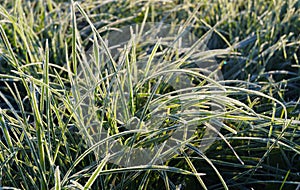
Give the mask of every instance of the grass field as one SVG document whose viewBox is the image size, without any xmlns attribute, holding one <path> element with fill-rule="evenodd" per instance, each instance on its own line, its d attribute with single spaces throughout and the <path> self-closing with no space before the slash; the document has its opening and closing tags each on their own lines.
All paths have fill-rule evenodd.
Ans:
<svg viewBox="0 0 300 190">
<path fill-rule="evenodd" d="M 255 0 L 251 1 L 233 0 L 140 0 L 72 1 L 44 0 L 0 0 L 0 189 L 155 189 L 179 190 L 218 189 L 300 189 L 300 0 Z"/>
</svg>

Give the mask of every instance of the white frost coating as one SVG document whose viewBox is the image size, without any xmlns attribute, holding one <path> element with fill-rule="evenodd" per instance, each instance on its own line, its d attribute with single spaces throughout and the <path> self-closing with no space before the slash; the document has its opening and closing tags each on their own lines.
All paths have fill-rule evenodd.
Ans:
<svg viewBox="0 0 300 190">
<path fill-rule="evenodd" d="M 211 112 L 218 113 L 223 113 L 223 106 L 218 104 L 214 99 L 210 91 L 225 92 L 222 88 L 212 81 L 207 81 L 206 88 L 196 90 L 191 80 L 192 73 L 202 73 L 203 77 L 209 77 L 217 81 L 222 79 L 222 72 L 216 70 L 219 66 L 213 56 L 207 56 L 208 49 L 206 45 L 210 38 L 209 33 L 200 40 L 187 29 L 159 23 L 146 23 L 141 33 L 141 25 L 135 25 L 127 26 L 117 30 L 111 30 L 105 38 L 111 54 L 115 61 L 118 74 L 112 72 L 111 64 L 101 44 L 98 58 L 93 57 L 95 50 L 92 46 L 79 62 L 77 70 L 78 74 L 74 79 L 76 85 L 72 86 L 80 92 L 79 98 L 75 98 L 76 112 L 77 118 L 81 123 L 81 131 L 89 146 L 102 140 L 104 141 L 95 152 L 99 157 L 103 157 L 109 152 L 112 156 L 109 162 L 123 166 L 134 166 L 150 164 L 160 164 L 181 152 L 180 148 L 185 148 L 185 144 L 196 139 L 191 139 L 197 128 L 206 126 L 202 139 L 198 147 L 201 151 L 205 151 L 214 141 L 220 128 L 209 116 Z M 95 103 L 95 87 L 102 83 L 99 72 L 103 76 L 105 66 L 110 81 L 105 80 L 104 84 L 112 86 L 107 90 L 109 95 L 103 98 L 111 104 L 112 99 L 118 104 L 109 107 L 115 107 L 116 122 L 120 126 L 125 127 L 127 131 L 139 132 L 140 137 L 150 132 L 147 136 L 153 135 L 150 139 L 155 138 L 154 133 L 165 129 L 171 136 L 149 147 L 145 146 L 133 147 L 122 144 L 119 138 L 109 138 L 109 130 L 105 129 L 96 113 L 100 109 Z M 139 118 L 144 108 L 139 108 L 140 114 L 125 113 L 130 101 L 129 78 L 131 78 L 133 87 L 146 85 L 148 78 L 154 78 L 157 82 L 161 79 L 164 84 L 172 88 L 177 93 L 163 94 L 155 94 L 150 101 L 150 107 L 146 110 L 147 117 Z M 124 54 L 132 55 L 132 48 L 135 44 L 145 47 L 137 57 L 136 64 L 132 63 L 129 56 L 131 74 L 129 77 Z M 199 107 L 190 106 L 192 99 L 198 102 L 209 102 L 209 109 L 205 108 L 207 113 L 203 114 Z M 153 48 L 159 39 L 161 45 L 151 63 L 151 68 L 146 66 Z M 192 65 L 194 69 L 180 68 L 180 63 L 176 61 L 175 56 L 180 56 Z M 166 108 L 168 101 L 173 105 L 175 101 L 179 108 L 171 114 L 173 108 Z M 173 61 L 164 61 L 163 56 L 170 52 L 179 52 L 168 59 Z M 173 125 L 167 125 L 168 131 L 164 125 L 167 119 L 172 120 Z M 216 129 L 210 129 L 203 122 L 207 122 Z M 217 93 L 215 97 L 221 97 L 221 93 Z M 145 101 L 146 103 L 150 96 L 146 96 Z M 121 79 L 126 82 L 120 84 Z M 152 91 L 156 84 L 151 87 Z M 162 73 L 156 76 L 157 73 Z"/>
</svg>

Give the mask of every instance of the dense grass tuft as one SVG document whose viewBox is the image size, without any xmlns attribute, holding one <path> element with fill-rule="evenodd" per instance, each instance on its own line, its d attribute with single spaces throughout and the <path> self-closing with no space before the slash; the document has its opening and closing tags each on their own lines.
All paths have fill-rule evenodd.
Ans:
<svg viewBox="0 0 300 190">
<path fill-rule="evenodd" d="M 16 1 L 0 0 L 0 188 L 35 189 L 225 189 L 300 189 L 300 66 L 299 62 L 300 4 L 298 0 L 283 1 L 275 0 L 271 1 L 257 0 L 247 2 L 222 0 L 198 1 L 165 1 L 161 0 L 141 1 L 80 1 L 76 2 L 49 0 L 31 1 Z M 127 31 L 127 36 L 117 35 L 120 30 Z M 155 29 L 162 31 L 162 35 L 155 36 Z"/>
</svg>

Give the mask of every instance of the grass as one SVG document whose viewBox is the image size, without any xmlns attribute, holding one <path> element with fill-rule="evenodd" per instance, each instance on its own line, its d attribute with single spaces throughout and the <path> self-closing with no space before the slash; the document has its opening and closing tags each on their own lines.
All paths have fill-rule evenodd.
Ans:
<svg viewBox="0 0 300 190">
<path fill-rule="evenodd" d="M 300 2 L 296 0 L 284 1 L 231 1 L 221 0 L 199 1 L 95 1 L 62 2 L 53 0 L 29 1 L 14 1 L 0 0 L 0 126 L 0 188 L 7 189 L 249 189 L 299 189 L 300 132 L 300 77 L 299 54 Z"/>
</svg>

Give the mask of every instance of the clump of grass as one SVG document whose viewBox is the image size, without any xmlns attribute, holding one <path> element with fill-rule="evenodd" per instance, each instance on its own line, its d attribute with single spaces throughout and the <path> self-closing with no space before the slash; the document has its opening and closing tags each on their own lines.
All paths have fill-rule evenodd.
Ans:
<svg viewBox="0 0 300 190">
<path fill-rule="evenodd" d="M 24 189 L 191 189 L 247 189 L 251 188 L 284 189 L 299 187 L 300 150 L 299 133 L 299 35 L 299 1 L 267 2 L 263 1 L 247 2 L 212 1 L 195 3 L 189 0 L 184 3 L 163 1 L 75 2 L 58 2 L 50 0 L 35 2 L 17 1 L 13 3 L 3 0 L 0 7 L 0 84 L 0 123 L 1 127 L 0 160 L 0 187 Z M 165 38 L 157 39 L 143 38 L 142 28 L 149 22 L 157 22 L 174 26 L 182 26 L 175 34 L 174 47 L 164 47 Z M 134 28 L 119 57 L 109 47 L 111 30 L 120 29 L 126 25 L 139 26 L 138 31 Z M 176 37 L 180 38 L 185 29 L 198 39 L 189 47 L 175 49 Z M 150 159 L 139 163 L 131 155 L 139 146 L 151 150 Z M 217 64 L 215 72 L 207 74 L 193 63 L 214 60 Z M 113 152 L 115 143 L 126 145 L 129 151 Z M 175 88 L 176 84 L 182 84 L 183 77 L 189 80 L 185 87 Z M 176 142 L 168 149 L 161 145 L 168 140 Z M 205 148 L 201 147 L 204 141 L 212 139 L 214 143 Z M 176 134 L 184 134 L 184 129 L 190 129 L 185 137 L 176 138 Z M 209 49 L 197 49 L 201 43 L 207 44 Z M 205 136 L 205 130 L 211 130 L 211 136 Z M 221 71 L 224 78 L 215 79 Z M 145 68 L 139 66 L 141 62 L 145 62 Z"/>
</svg>

